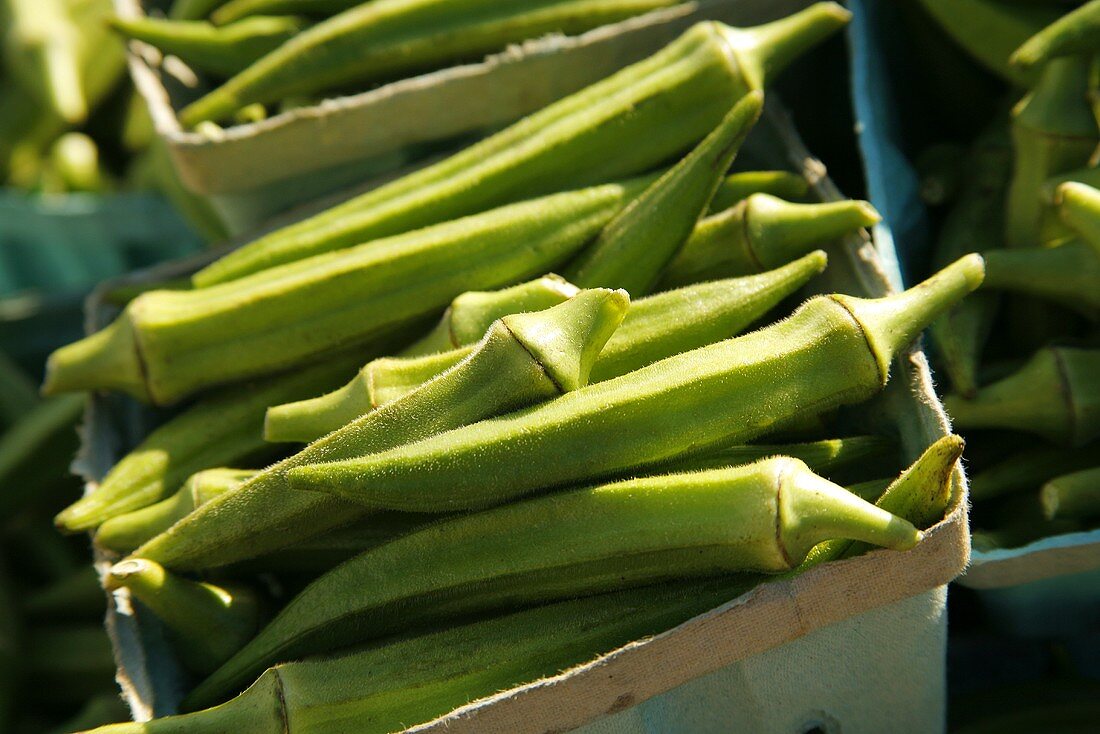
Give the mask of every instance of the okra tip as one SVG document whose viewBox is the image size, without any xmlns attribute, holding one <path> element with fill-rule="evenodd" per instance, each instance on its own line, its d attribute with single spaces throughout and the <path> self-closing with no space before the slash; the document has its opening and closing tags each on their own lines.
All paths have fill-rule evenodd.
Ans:
<svg viewBox="0 0 1100 734">
<path fill-rule="evenodd" d="M 138 558 L 128 558 L 113 565 L 108 571 L 103 580 L 103 586 L 108 591 L 113 591 L 126 587 L 141 580 L 153 581 L 155 576 L 163 577 L 164 569 L 154 562 Z"/>
<path fill-rule="evenodd" d="M 1071 181 L 1060 184 L 1055 191 L 1054 203 L 1059 207 L 1063 217 L 1068 220 L 1072 217 L 1081 216 L 1095 218 L 1100 217 L 1100 191 L 1085 184 Z"/>
<path fill-rule="evenodd" d="M 42 393 L 47 396 L 76 391 L 102 389 L 116 389 L 146 401 L 149 397 L 139 361 L 133 332 L 128 321 L 121 317 L 101 330 L 73 343 L 57 349 L 48 357 Z"/>
</svg>

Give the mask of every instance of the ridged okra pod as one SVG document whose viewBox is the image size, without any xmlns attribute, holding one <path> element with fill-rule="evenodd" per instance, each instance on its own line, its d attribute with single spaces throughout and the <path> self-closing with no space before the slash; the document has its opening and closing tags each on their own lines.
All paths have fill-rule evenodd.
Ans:
<svg viewBox="0 0 1100 734">
<path fill-rule="evenodd" d="M 229 659 L 249 641 L 261 627 L 263 620 L 263 604 L 254 591 L 243 587 L 222 586 L 189 580 L 173 575 L 154 562 L 138 558 L 123 561 L 112 566 L 105 577 L 104 585 L 110 592 L 124 588 L 155 615 L 167 628 L 177 655 L 188 669 L 199 674 L 207 674 Z"/>
<path fill-rule="evenodd" d="M 956 427 L 966 430 L 982 428 L 1010 429 L 1035 434 L 1060 445 L 1081 446 L 1100 436 L 1100 350 L 1069 347 L 1048 347 L 1040 350 L 1017 371 L 1001 380 L 979 390 L 972 400 L 952 395 L 945 397 L 944 406 Z"/>
<path fill-rule="evenodd" d="M 610 184 L 523 202 L 383 240 L 273 268 L 230 283 L 189 291 L 152 291 L 140 294 L 108 328 L 53 353 L 47 367 L 46 392 L 112 387 L 157 404 L 168 404 L 209 386 L 265 374 L 319 359 L 336 349 L 366 343 L 410 321 L 442 310 L 454 297 L 468 290 L 501 287 L 553 269 L 594 238 L 605 223 L 636 194 L 641 182 Z"/>
<path fill-rule="evenodd" d="M 744 96 L 700 144 L 621 211 L 602 231 L 594 243 L 577 257 L 567 268 L 566 277 L 580 287 L 605 287 L 622 288 L 638 298 L 651 290 L 661 272 L 689 237 L 701 215 L 705 212 L 722 178 L 762 111 L 763 93 L 757 90 Z"/>
<path fill-rule="evenodd" d="M 897 549 L 911 548 L 922 536 L 911 524 L 877 508 L 811 472 L 802 462 L 784 456 L 742 467 L 642 478 L 538 498 L 438 523 L 353 558 L 306 587 L 248 646 L 200 685 L 187 699 L 190 706 L 205 706 L 239 690 L 270 664 L 454 617 L 671 580 L 749 572 L 777 573 L 796 567 L 816 544 L 832 538 L 854 538 Z M 445 579 L 437 572 L 446 563 Z"/>
<path fill-rule="evenodd" d="M 1057 190 L 1057 205 L 1061 219 L 1083 239 L 1100 258 L 1100 191 L 1084 184 L 1071 182 L 1060 185 Z"/>
<path fill-rule="evenodd" d="M 710 446 L 742 442 L 767 434 L 772 427 L 801 414 L 813 414 L 869 399 L 885 385 L 893 356 L 913 340 L 929 322 L 981 283 L 981 257 L 971 254 L 908 291 L 878 299 L 863 299 L 837 294 L 812 298 L 785 320 L 752 333 L 671 357 L 613 380 L 598 383 L 533 408 L 486 421 L 391 450 L 341 461 L 302 465 L 288 471 L 291 487 L 337 494 L 370 507 L 436 512 L 492 506 L 536 491 L 586 481 Z"/>
<path fill-rule="evenodd" d="M 1049 520 L 1064 519 L 1090 521 L 1100 518 L 1100 468 L 1095 467 L 1088 469 L 1060 476 L 1050 480 L 1042 487 L 1040 496 L 1045 517 Z"/>
<path fill-rule="evenodd" d="M 1050 447 L 1044 446 L 1017 452 L 1002 461 L 976 472 L 970 476 L 969 493 L 972 500 L 978 502 L 1034 490 L 1057 476 L 1089 468 L 1095 464 L 1100 446 L 1086 445 L 1074 448 Z"/>
<path fill-rule="evenodd" d="M 362 734 L 386 734 L 420 722 L 426 722 L 474 700 L 557 673 L 612 651 L 631 641 L 662 632 L 744 593 L 761 580 L 757 577 L 740 577 L 647 587 L 565 601 L 426 632 L 346 654 L 281 664 L 265 672 L 246 692 L 224 704 L 198 712 L 140 723 L 119 724 L 96 730 L 94 734 L 213 734 L 281 731 L 291 734 L 325 734 L 352 731 Z"/>
<path fill-rule="evenodd" d="M 207 501 L 237 488 L 260 471 L 217 468 L 204 470 L 190 476 L 176 493 L 161 501 L 139 509 L 113 517 L 100 525 L 95 534 L 95 543 L 98 547 L 119 553 L 127 553 L 163 531 Z"/>
<path fill-rule="evenodd" d="M 1046 63 L 1055 58 L 1070 55 L 1092 56 L 1100 47 L 1100 3 L 1093 0 L 1067 13 L 1050 24 L 1023 43 L 1010 57 L 1010 63 L 1021 69 L 1029 69 Z"/>
<path fill-rule="evenodd" d="M 195 274 L 193 282 L 201 288 L 275 265 L 470 214 L 509 202 L 642 173 L 686 151 L 705 136 L 740 97 L 762 87 L 795 58 L 845 24 L 850 14 L 834 3 L 819 3 L 793 16 L 758 28 L 739 30 L 715 23 L 700 23 L 660 52 L 548 107 L 457 154 L 294 225 L 276 231 L 241 248 Z"/>
<path fill-rule="evenodd" d="M 821 245 L 863 227 L 874 225 L 881 218 L 870 204 L 860 201 L 843 201 L 813 204 L 790 203 L 766 194 L 753 194 L 731 208 L 702 220 L 677 255 L 671 260 L 660 279 L 659 290 L 679 287 L 702 281 L 759 273 L 785 264 Z"/>
<path fill-rule="evenodd" d="M 205 21 L 167 20 L 147 17 L 139 18 L 117 18 L 111 18 L 111 26 L 126 38 L 139 40 L 154 46 L 164 53 L 178 57 L 194 70 L 224 78 L 235 75 L 303 30 L 307 26 L 301 19 L 294 17 L 251 17 L 223 27 L 216 27 Z"/>
<path fill-rule="evenodd" d="M 338 384 L 354 371 L 368 350 L 356 354 L 328 360 L 308 369 L 275 377 L 251 386 L 230 388 L 205 398 L 156 429 L 112 468 L 93 491 L 57 515 L 55 522 L 63 531 L 76 532 L 97 527 L 112 517 L 151 505 L 175 493 L 188 477 L 196 472 L 221 466 L 265 462 L 279 455 L 279 449 L 263 441 L 262 432 L 264 414 L 268 405 L 312 394 Z"/>
<path fill-rule="evenodd" d="M 821 251 L 770 272 L 744 278 L 710 282 L 634 300 L 621 328 L 612 336 L 592 368 L 591 383 L 611 379 L 670 356 L 737 335 L 824 269 L 827 259 Z M 469 356 L 470 347 L 417 358 L 382 358 L 367 364 L 353 380 L 338 390 L 320 397 L 270 408 L 264 430 L 267 440 L 311 441 L 380 406 L 400 398 Z"/>
<path fill-rule="evenodd" d="M 1054 247 L 987 251 L 982 254 L 986 264 L 986 278 L 983 284 L 983 289 L 1027 294 L 1059 303 L 1092 319 L 1100 315 L 1100 255 L 1084 242 L 1073 241 Z"/>
<path fill-rule="evenodd" d="M 137 550 L 137 555 L 176 570 L 208 568 L 257 557 L 364 517 L 364 509 L 352 503 L 314 493 L 290 492 L 285 477 L 290 468 L 304 462 L 350 457 L 391 448 L 553 397 L 584 382 L 601 348 L 621 321 L 629 300 L 624 292 L 592 288 L 546 311 L 508 316 L 493 324 L 476 351 L 454 368 L 401 399 L 368 414 L 306 447 L 303 451 L 263 471 L 236 490 L 207 503 Z"/>
<path fill-rule="evenodd" d="M 785 171 L 749 171 L 730 174 L 721 184 L 712 199 L 709 208 L 711 214 L 720 212 L 733 206 L 753 194 L 763 193 L 787 200 L 800 199 L 806 195 L 809 189 L 808 181 L 801 175 Z"/>
</svg>

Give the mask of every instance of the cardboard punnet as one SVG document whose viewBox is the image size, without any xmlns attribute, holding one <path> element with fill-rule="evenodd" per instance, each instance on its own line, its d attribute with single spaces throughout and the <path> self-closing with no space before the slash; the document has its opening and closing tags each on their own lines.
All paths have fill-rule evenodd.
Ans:
<svg viewBox="0 0 1100 734">
<path fill-rule="evenodd" d="M 501 127 L 655 52 L 699 19 L 714 19 L 747 26 L 779 18 L 810 4 L 809 0 L 700 0 L 653 12 L 573 37 L 551 36 L 522 43 L 481 61 L 401 80 L 355 95 L 328 99 L 319 104 L 287 111 L 256 123 L 235 125 L 212 135 L 181 129 L 176 113 L 185 102 L 196 98 L 202 81 L 180 61 L 138 41 L 130 44 L 130 70 L 136 86 L 146 101 L 158 135 L 167 143 L 182 181 L 192 190 L 210 200 L 233 235 L 250 230 L 277 212 L 407 164 L 444 143 Z M 114 0 L 120 16 L 139 17 L 153 3 L 136 0 Z"/>
<path fill-rule="evenodd" d="M 594 734 L 617 732 L 725 732 L 729 723 L 715 712 L 731 710 L 754 731 L 789 732 L 792 719 L 828 728 L 841 721 L 845 732 L 882 731 L 884 710 L 905 712 L 892 722 L 916 732 L 941 729 L 944 717 L 945 587 L 966 565 L 969 548 L 964 478 L 960 469 L 955 475 L 956 495 L 948 514 L 915 549 L 905 552 L 877 551 L 849 560 L 824 565 L 794 578 L 772 581 L 662 634 L 636 642 L 559 675 L 497 694 L 413 729 L 418 732 L 536 733 L 577 729 Z M 120 668 L 118 677 L 137 719 L 172 713 L 183 692 L 179 673 L 154 617 L 116 591 L 107 620 Z M 907 461 L 947 431 L 946 419 L 932 391 L 927 362 L 917 346 L 896 358 L 887 390 L 860 411 L 861 428 L 898 435 Z M 118 395 L 96 395 L 90 403 L 76 468 L 89 480 L 89 489 L 147 431 L 150 412 Z M 821 199 L 840 197 L 821 164 L 804 150 L 785 113 L 769 102 L 764 117 L 747 142 L 739 162 L 746 168 L 787 168 L 804 173 Z M 879 295 L 890 289 L 879 257 L 866 235 L 830 245 L 830 266 L 815 285 L 815 291 Z M 150 283 L 187 272 L 199 263 L 192 262 L 133 275 L 125 283 Z M 114 314 L 101 297 L 89 300 L 88 329 L 101 328 Z M 896 677 L 900 665 L 914 674 Z"/>
</svg>

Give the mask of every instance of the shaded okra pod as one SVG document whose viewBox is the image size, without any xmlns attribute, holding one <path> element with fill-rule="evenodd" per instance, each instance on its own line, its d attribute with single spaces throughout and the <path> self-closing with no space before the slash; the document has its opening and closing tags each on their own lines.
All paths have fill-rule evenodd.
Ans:
<svg viewBox="0 0 1100 734">
<path fill-rule="evenodd" d="M 370 507 L 435 512 L 492 506 L 538 490 L 586 481 L 709 446 L 743 442 L 767 434 L 774 426 L 799 414 L 816 413 L 869 399 L 886 384 L 892 358 L 915 338 L 930 321 L 981 284 L 982 258 L 971 254 L 906 292 L 875 300 L 836 294 L 812 298 L 785 320 L 752 333 L 675 356 L 615 379 L 593 385 L 531 409 L 482 422 L 384 452 L 346 460 L 297 466 L 287 472 L 292 488 L 333 493 Z"/>
<path fill-rule="evenodd" d="M 216 27 L 205 21 L 166 20 L 147 17 L 139 18 L 115 18 L 110 19 L 110 26 L 128 39 L 134 39 L 150 44 L 164 53 L 178 57 L 194 70 L 228 78 L 238 73 L 303 30 L 307 25 L 302 19 L 294 17 L 251 17 L 223 27 Z"/>
<path fill-rule="evenodd" d="M 1064 519 L 1090 521 L 1100 517 L 1100 468 L 1093 468 L 1059 476 L 1047 482 L 1041 489 L 1040 497 L 1045 517 L 1049 520 Z"/>
<path fill-rule="evenodd" d="M 32 619 L 102 621 L 106 609 L 104 595 L 95 569 L 89 565 L 74 571 L 68 575 L 44 587 L 34 589 L 23 596 L 21 606 L 25 615 Z"/>
<path fill-rule="evenodd" d="M 1091 56 L 1100 48 L 1100 2 L 1093 0 L 1067 13 L 1050 24 L 1023 43 L 1010 57 L 1009 62 L 1016 67 L 1025 70 L 1042 65 L 1055 58 L 1071 55 L 1080 55 Z"/>
<path fill-rule="evenodd" d="M 193 691 L 186 701 L 190 707 L 209 705 L 240 689 L 271 664 L 451 618 L 669 580 L 747 572 L 777 573 L 797 566 L 815 545 L 831 538 L 853 538 L 897 549 L 911 548 L 922 536 L 911 524 L 877 508 L 815 474 L 798 460 L 780 456 L 742 467 L 642 478 L 538 498 L 441 522 L 357 556 L 306 587 L 247 646 Z M 445 562 L 448 573 L 442 579 L 438 571 Z"/>
<path fill-rule="evenodd" d="M 82 396 L 61 396 L 40 402 L 29 411 L 16 424 L 0 435 L 0 484 L 3 488 L 0 498 L 0 516 L 10 517 L 48 492 L 68 477 L 68 467 L 78 448 L 77 423 L 83 414 L 85 401 Z"/>
<path fill-rule="evenodd" d="M 715 23 L 700 23 L 660 52 L 548 107 L 449 158 L 408 175 L 311 218 L 268 234 L 207 266 L 192 277 L 196 286 L 203 287 L 240 277 L 271 266 L 482 211 L 505 203 L 641 173 L 683 153 L 713 129 L 737 99 L 764 86 L 795 58 L 845 24 L 850 14 L 834 3 L 819 3 L 793 16 L 754 29 L 739 30 Z"/>
<path fill-rule="evenodd" d="M 975 503 L 1017 493 L 1034 490 L 1055 477 L 1094 466 L 1100 446 L 1086 445 L 1074 448 L 1049 447 L 1044 446 L 1015 452 L 1009 457 L 970 476 L 969 495 Z"/>
<path fill-rule="evenodd" d="M 200 471 L 190 476 L 177 492 L 164 500 L 130 512 L 114 516 L 99 526 L 94 537 L 96 546 L 119 553 L 128 553 L 164 530 L 207 501 L 236 488 L 255 475 L 260 470 L 245 470 L 218 468 Z"/>
<path fill-rule="evenodd" d="M 199 674 L 207 674 L 229 659 L 251 639 L 260 628 L 263 620 L 263 603 L 251 589 L 197 582 L 178 577 L 168 572 L 159 565 L 145 559 L 136 558 L 122 561 L 111 567 L 104 579 L 105 589 L 114 591 L 124 588 L 154 614 L 167 628 L 179 658 L 188 669 Z"/>
<path fill-rule="evenodd" d="M 753 194 L 762 193 L 788 200 L 800 199 L 806 195 L 809 189 L 808 181 L 801 175 L 785 171 L 751 171 L 730 174 L 719 186 L 710 202 L 709 213 L 721 212 Z"/>
<path fill-rule="evenodd" d="M 262 435 L 264 414 L 268 405 L 313 394 L 339 384 L 361 364 L 362 354 L 332 359 L 300 372 L 278 376 L 252 386 L 230 388 L 205 398 L 156 429 L 112 468 L 93 491 L 58 514 L 54 521 L 62 531 L 77 532 L 97 527 L 112 517 L 153 504 L 176 492 L 186 479 L 196 472 L 221 466 L 267 461 L 279 455 L 279 449 L 265 442 Z"/>
<path fill-rule="evenodd" d="M 655 9 L 675 4 L 676 0 L 562 0 L 533 7 L 529 0 L 472 0 L 457 5 L 451 0 L 376 0 L 355 6 L 326 19 L 277 48 L 181 111 L 179 120 L 188 127 L 207 120 L 220 121 L 242 107 L 255 103 L 268 104 L 293 95 L 312 95 L 354 85 L 366 87 L 374 83 L 444 66 L 450 62 L 482 58 L 511 44 L 550 33 L 575 34 Z"/>
<path fill-rule="evenodd" d="M 1096 255 L 1100 258 L 1100 191 L 1083 183 L 1063 183 L 1058 187 L 1056 196 L 1058 210 L 1062 221 L 1078 234 L 1093 250 Z"/>
<path fill-rule="evenodd" d="M 663 273 L 657 289 L 665 290 L 703 281 L 757 273 L 781 266 L 821 245 L 863 227 L 871 226 L 880 220 L 878 213 L 865 201 L 849 201 L 809 204 L 790 203 L 766 194 L 753 194 L 731 208 L 702 220 Z"/>
<path fill-rule="evenodd" d="M 347 10 L 360 4 L 360 0 L 230 0 L 226 2 L 218 0 L 219 6 L 209 14 L 210 20 L 217 25 L 232 23 L 253 16 L 292 15 L 301 15 L 313 18 L 324 18 Z"/>
<path fill-rule="evenodd" d="M 592 369 L 590 382 L 598 382 L 625 374 L 664 358 L 733 336 L 745 329 L 824 269 L 827 259 L 823 252 L 816 252 L 777 270 L 755 276 L 701 284 L 644 298 L 633 302 L 621 328 L 611 337 Z M 266 440 L 310 441 L 406 394 L 468 357 L 471 347 L 417 358 L 382 358 L 368 363 L 352 381 L 338 390 L 320 397 L 269 408 L 265 429 Z"/>
<path fill-rule="evenodd" d="M 1057 302 L 1094 320 L 1100 313 L 1100 255 L 1084 242 L 1074 241 L 1054 247 L 987 251 L 982 254 L 986 264 L 986 277 L 982 287 L 989 290 L 1022 293 Z"/>
<path fill-rule="evenodd" d="M 1100 436 L 1100 350 L 1069 347 L 1048 347 L 1040 350 L 1017 371 L 1006 378 L 980 389 L 972 400 L 949 394 L 944 399 L 944 406 L 956 427 L 964 429 L 992 428 L 1017 430 L 1041 436 L 1052 442 L 1069 446 L 1080 446 Z"/>
<path fill-rule="evenodd" d="M 352 731 L 362 734 L 385 734 L 438 717 L 474 700 L 548 676 L 617 649 L 626 643 L 664 631 L 746 592 L 762 580 L 756 576 L 739 576 L 734 578 L 666 584 L 565 601 L 421 633 L 337 656 L 281 664 L 265 672 L 248 690 L 223 705 L 185 715 L 105 727 L 93 734 L 202 734 L 282 731 L 288 734 Z"/>
<path fill-rule="evenodd" d="M 548 271 L 579 251 L 645 183 L 637 180 L 626 184 L 610 184 L 531 200 L 341 251 L 286 264 L 221 286 L 185 291 L 150 291 L 137 296 L 111 325 L 79 342 L 57 350 L 48 360 L 45 392 L 77 389 L 116 388 L 156 404 L 168 404 L 209 386 L 273 372 L 317 359 L 320 355 L 358 343 L 366 343 L 405 324 L 443 309 L 454 297 L 470 289 L 499 287 Z"/>
<path fill-rule="evenodd" d="M 593 244 L 582 252 L 568 267 L 565 277 L 580 287 L 605 287 L 622 288 L 635 297 L 643 296 L 651 290 L 661 272 L 689 237 L 701 215 L 705 212 L 722 178 L 762 111 L 763 93 L 757 90 L 749 93 L 735 105 L 712 132 L 685 157 L 653 183 L 610 221 Z"/>
<path fill-rule="evenodd" d="M 370 413 L 310 445 L 297 454 L 269 468 L 236 490 L 210 501 L 137 550 L 136 554 L 177 570 L 222 566 L 262 555 L 351 522 L 367 514 L 359 505 L 319 494 L 289 492 L 286 471 L 302 462 L 346 458 L 387 449 L 552 398 L 583 383 L 603 345 L 622 319 L 629 301 L 625 292 L 595 289 L 582 292 L 558 306 L 540 312 L 510 315 L 496 322 L 470 357 L 403 398 Z"/>
</svg>

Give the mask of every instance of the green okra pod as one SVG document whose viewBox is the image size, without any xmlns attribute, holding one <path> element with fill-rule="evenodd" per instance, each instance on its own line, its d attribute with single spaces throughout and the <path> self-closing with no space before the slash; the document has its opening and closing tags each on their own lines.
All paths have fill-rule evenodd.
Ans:
<svg viewBox="0 0 1100 734">
<path fill-rule="evenodd" d="M 306 447 L 303 451 L 267 469 L 237 489 L 207 503 L 137 550 L 136 554 L 177 570 L 208 568 L 254 558 L 364 517 L 365 511 L 354 503 L 313 493 L 290 493 L 285 476 L 290 468 L 302 462 L 354 456 L 390 448 L 554 397 L 583 383 L 603 345 L 621 321 L 629 301 L 625 292 L 594 289 L 582 292 L 562 304 L 540 312 L 507 316 L 495 323 L 472 354 L 455 367 L 405 397 L 368 414 Z"/>
<path fill-rule="evenodd" d="M 60 513 L 55 520 L 59 528 L 69 533 L 96 528 L 112 517 L 151 505 L 175 493 L 188 477 L 196 472 L 220 466 L 265 462 L 279 455 L 279 449 L 263 441 L 262 430 L 264 414 L 268 405 L 313 394 L 339 384 L 361 363 L 365 351 L 356 355 L 332 359 L 300 372 L 281 375 L 250 386 L 229 388 L 205 398 L 156 429 L 112 468 L 93 491 Z"/>
<path fill-rule="evenodd" d="M 219 286 L 187 291 L 150 291 L 137 296 L 109 327 L 50 355 L 44 390 L 48 393 L 71 389 L 116 388 L 157 404 L 171 403 L 204 388 L 292 367 L 357 343 L 364 344 L 409 322 L 441 310 L 456 296 L 470 289 L 501 287 L 552 269 L 592 240 L 607 221 L 645 185 L 643 180 L 551 195 L 355 247 L 288 264 Z"/>
<path fill-rule="evenodd" d="M 581 287 L 620 287 L 638 298 L 651 290 L 661 272 L 689 237 L 701 215 L 705 212 L 722 178 L 762 111 L 763 93 L 757 90 L 749 93 L 736 103 L 715 129 L 690 153 L 652 184 L 608 223 L 593 244 L 579 255 L 566 271 L 566 278 Z"/>
<path fill-rule="evenodd" d="M 1084 184 L 1071 182 L 1060 185 L 1057 190 L 1057 205 L 1061 219 L 1083 239 L 1093 250 L 1096 255 L 1100 258 L 1100 191 Z"/>
<path fill-rule="evenodd" d="M 190 476 L 176 493 L 161 501 L 139 509 L 110 518 L 97 529 L 94 538 L 98 547 L 119 553 L 128 553 L 169 527 L 199 506 L 207 501 L 236 488 L 257 474 L 259 470 L 246 470 L 218 468 L 204 470 Z"/>
<path fill-rule="evenodd" d="M 74 571 L 68 575 L 46 586 L 35 589 L 24 595 L 21 601 L 21 606 L 24 612 L 29 618 L 37 620 L 72 620 L 101 621 L 106 611 L 104 595 L 95 569 L 89 565 Z"/>
<path fill-rule="evenodd" d="M 52 145 L 49 154 L 49 176 L 44 180 L 42 189 L 46 193 L 62 193 L 79 192 L 104 193 L 110 189 L 111 183 L 100 161 L 98 146 L 90 136 L 80 132 L 67 132 L 59 137 Z"/>
<path fill-rule="evenodd" d="M 709 213 L 714 214 L 729 208 L 753 194 L 762 193 L 788 200 L 800 199 L 808 194 L 809 184 L 802 175 L 785 171 L 750 171 L 730 174 L 719 186 L 710 202 Z"/>
<path fill-rule="evenodd" d="M 360 4 L 360 0 L 229 0 L 225 2 L 218 0 L 219 6 L 210 13 L 204 13 L 203 17 L 209 16 L 211 21 L 217 25 L 232 23 L 253 16 L 290 15 L 299 15 L 316 18 L 325 18 L 347 10 Z"/>
<path fill-rule="evenodd" d="M 1100 315 L 1100 255 L 1084 242 L 1074 241 L 1054 247 L 987 251 L 982 254 L 986 264 L 986 277 L 983 288 L 995 291 L 1007 291 L 1026 294 L 1057 302 L 1094 320 Z"/>
<path fill-rule="evenodd" d="M 201 20 L 210 16 L 226 3 L 226 0 L 172 0 L 167 16 L 174 20 Z M 265 15 L 282 15 L 294 13 L 261 13 Z"/>
<path fill-rule="evenodd" d="M 733 207 L 701 221 L 675 258 L 669 263 L 657 288 L 663 290 L 708 280 L 759 273 L 785 264 L 821 245 L 858 229 L 876 224 L 881 218 L 871 205 L 862 201 L 845 201 L 811 204 L 790 203 L 766 194 L 753 194 Z"/>
<path fill-rule="evenodd" d="M 752 333 L 671 357 L 629 374 L 570 393 L 548 403 L 386 451 L 345 460 L 296 466 L 287 472 L 292 488 L 336 494 L 374 508 L 435 512 L 487 507 L 544 489 L 590 480 L 709 446 L 749 441 L 795 415 L 820 412 L 869 399 L 885 385 L 893 356 L 913 340 L 929 322 L 981 283 L 982 258 L 971 254 L 908 291 L 878 299 L 861 299 L 837 294 L 812 298 L 785 320 Z"/>
<path fill-rule="evenodd" d="M 179 658 L 189 670 L 199 674 L 206 674 L 216 669 L 245 645 L 261 627 L 264 614 L 262 601 L 254 591 L 244 587 L 223 586 L 188 580 L 171 574 L 158 564 L 145 559 L 133 558 L 114 564 L 106 574 L 104 584 L 109 592 L 124 588 L 160 620 L 168 630 Z"/>
<path fill-rule="evenodd" d="M 1100 350 L 1069 347 L 1048 347 L 1040 350 L 1017 371 L 1001 380 L 980 389 L 972 400 L 949 394 L 944 399 L 944 406 L 957 428 L 968 429 L 989 428 L 1017 430 L 1038 435 L 1060 445 L 1081 446 L 1100 436 Z"/>
<path fill-rule="evenodd" d="M 77 424 L 83 414 L 85 401 L 82 396 L 61 396 L 40 402 L 26 413 L 22 419 L 0 436 L 0 484 L 3 488 L 0 498 L 0 516 L 10 517 L 43 495 L 53 495 L 52 489 L 69 476 L 68 467 L 78 448 Z M 76 486 L 59 488 L 77 493 Z"/>
<path fill-rule="evenodd" d="M 1045 517 L 1049 520 L 1064 519 L 1090 521 L 1100 518 L 1100 468 L 1093 467 L 1088 469 L 1056 477 L 1043 485 L 1040 497 Z"/>
<path fill-rule="evenodd" d="M 1100 47 L 1100 2 L 1093 0 L 1067 13 L 1050 24 L 1023 43 L 1012 55 L 1009 60 L 1011 64 L 1021 69 L 1029 69 L 1046 63 L 1055 58 L 1070 55 L 1081 55 L 1092 56 Z"/>
<path fill-rule="evenodd" d="M 1045 446 L 1014 452 L 1011 456 L 972 474 L 970 478 L 969 495 L 975 503 L 1008 495 L 1031 491 L 1060 475 L 1089 468 L 1095 464 L 1099 445 L 1086 445 L 1074 448 L 1050 447 Z"/>
<path fill-rule="evenodd" d="M 658 360 L 738 334 L 823 270 L 828 258 L 819 251 L 768 273 L 736 279 L 709 282 L 651 296 L 633 302 L 621 328 L 611 337 L 592 369 L 591 382 L 598 382 L 628 373 Z M 338 390 L 320 397 L 270 408 L 264 428 L 267 440 L 310 441 L 410 392 L 470 355 L 470 347 L 422 357 L 377 359 L 366 365 L 352 381 Z"/>
<path fill-rule="evenodd" d="M 233 76 L 302 31 L 307 25 L 301 18 L 257 16 L 219 27 L 204 21 L 167 20 L 147 17 L 137 18 L 111 18 L 110 25 L 126 38 L 139 40 L 154 46 L 164 53 L 178 57 L 194 70 L 225 78 Z"/>
<path fill-rule="evenodd" d="M 306 588 L 245 648 L 192 692 L 186 706 L 207 706 L 242 688 L 270 664 L 450 618 L 670 580 L 745 572 L 777 573 L 796 567 L 816 544 L 832 538 L 852 538 L 903 550 L 917 544 L 922 534 L 909 523 L 879 509 L 817 475 L 796 459 L 778 456 L 749 466 L 643 478 L 543 497 L 441 522 L 350 559 Z M 446 563 L 445 579 L 437 572 Z"/>
<path fill-rule="evenodd" d="M 194 275 L 195 286 L 203 287 L 240 277 L 268 267 L 482 211 L 509 202 L 638 174 L 681 154 L 710 132 L 735 101 L 753 89 L 761 88 L 795 58 L 845 24 L 850 14 L 835 3 L 819 3 L 793 16 L 757 28 L 740 30 L 713 23 L 698 24 L 660 52 L 540 111 L 442 161 L 401 178 L 311 218 L 268 234 L 224 257 Z"/>
<path fill-rule="evenodd" d="M 69 123 L 82 123 L 88 115 L 89 105 L 81 79 L 81 61 L 79 57 L 79 30 L 63 0 L 6 0 L 0 7 L 0 18 L 3 28 L 3 55 L 8 72 L 55 114 Z"/>
</svg>

